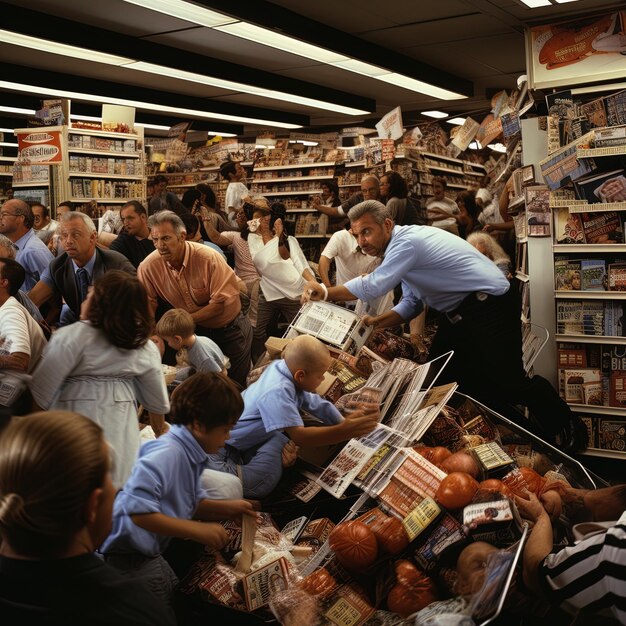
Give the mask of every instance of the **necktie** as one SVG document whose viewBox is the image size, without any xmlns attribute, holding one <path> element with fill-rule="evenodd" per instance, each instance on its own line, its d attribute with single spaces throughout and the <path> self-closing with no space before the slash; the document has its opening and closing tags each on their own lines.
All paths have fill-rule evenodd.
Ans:
<svg viewBox="0 0 626 626">
<path fill-rule="evenodd" d="M 89 276 L 87 270 L 84 268 L 79 268 L 76 273 L 77 278 L 78 282 L 78 287 L 80 298 L 80 302 L 84 301 L 87 296 L 89 285 Z"/>
</svg>

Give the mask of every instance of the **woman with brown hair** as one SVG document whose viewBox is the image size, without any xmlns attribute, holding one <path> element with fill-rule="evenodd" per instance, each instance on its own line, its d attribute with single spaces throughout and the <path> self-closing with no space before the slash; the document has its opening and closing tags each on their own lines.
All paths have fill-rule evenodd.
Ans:
<svg viewBox="0 0 626 626">
<path fill-rule="evenodd" d="M 34 414 L 14 420 L 0 436 L 0 613 L 5 624 L 62 624 L 66 626 L 91 625 L 170 625 L 174 623 L 162 602 L 136 581 L 125 579 L 93 554 L 110 532 L 115 491 L 111 482 L 108 449 L 100 427 L 92 421 L 76 413 L 50 412 Z"/>
<path fill-rule="evenodd" d="M 165 432 L 164 414 L 169 411 L 169 402 L 158 349 L 149 339 L 151 328 L 146 290 L 137 278 L 121 271 L 112 270 L 98 279 L 81 307 L 81 321 L 59 329 L 52 337 L 34 374 L 31 390 L 38 407 L 79 412 L 101 425 L 114 454 L 113 483 L 120 489 L 129 475 L 139 447 L 139 434 L 136 403 L 141 403 L 149 412 L 151 424 L 157 436 Z"/>
</svg>

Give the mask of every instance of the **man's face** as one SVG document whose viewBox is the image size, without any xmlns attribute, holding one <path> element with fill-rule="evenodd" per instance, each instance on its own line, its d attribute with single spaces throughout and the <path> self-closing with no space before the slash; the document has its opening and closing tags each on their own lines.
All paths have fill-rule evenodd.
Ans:
<svg viewBox="0 0 626 626">
<path fill-rule="evenodd" d="M 90 232 L 86 225 L 81 218 L 75 218 L 61 224 L 60 229 L 60 237 L 64 251 L 67 252 L 68 256 L 84 264 L 89 261 L 94 254 L 97 236 L 96 232 Z"/>
<path fill-rule="evenodd" d="M 0 233 L 4 234 L 8 236 L 18 231 L 24 221 L 24 217 L 17 214 L 17 210 L 15 206 L 12 205 L 11 201 L 6 201 L 0 209 Z"/>
<path fill-rule="evenodd" d="M 136 236 L 144 233 L 147 227 L 147 220 L 145 215 L 138 214 L 132 206 L 124 207 L 120 212 L 120 216 L 124 226 L 124 229 L 129 236 Z"/>
<path fill-rule="evenodd" d="M 44 216 L 44 208 L 40 205 L 33 205 L 32 210 L 34 217 L 34 229 L 38 230 L 46 226 L 50 220 Z"/>
<path fill-rule="evenodd" d="M 158 183 L 157 183 L 155 187 L 156 191 L 157 194 L 161 194 L 165 192 L 167 188 L 167 183 L 166 181 L 162 181 Z"/>
<path fill-rule="evenodd" d="M 156 249 L 161 256 L 163 260 L 171 262 L 176 261 L 184 255 L 185 237 L 184 233 L 177 235 L 173 226 L 168 221 L 160 224 L 153 226 L 151 230 L 151 237 Z"/>
<path fill-rule="evenodd" d="M 367 254 L 371 256 L 380 256 L 386 248 L 390 240 L 393 226 L 393 221 L 387 218 L 383 224 L 377 224 L 370 214 L 366 214 L 360 218 L 351 222 L 351 229 L 356 238 L 361 249 Z"/>
<path fill-rule="evenodd" d="M 246 172 L 242 165 L 239 163 L 237 163 L 236 166 L 235 179 L 238 181 L 242 180 L 246 178 Z"/>
<path fill-rule="evenodd" d="M 59 218 L 66 213 L 70 212 L 70 208 L 69 207 L 65 205 L 61 205 L 56 208 L 56 214 Z"/>
<path fill-rule="evenodd" d="M 442 184 L 438 182 L 434 182 L 436 183 L 433 183 L 433 194 L 436 199 L 440 199 L 444 198 L 445 190 Z"/>
<path fill-rule="evenodd" d="M 379 199 L 380 195 L 380 191 L 378 183 L 374 180 L 365 180 L 361 182 L 361 192 L 363 196 L 364 200 L 375 200 Z"/>
</svg>

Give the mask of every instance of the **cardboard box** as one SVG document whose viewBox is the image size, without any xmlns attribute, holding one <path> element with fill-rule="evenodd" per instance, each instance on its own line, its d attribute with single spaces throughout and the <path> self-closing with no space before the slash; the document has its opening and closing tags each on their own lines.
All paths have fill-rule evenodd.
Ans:
<svg viewBox="0 0 626 626">
<path fill-rule="evenodd" d="M 291 339 L 280 338 L 276 337 L 269 337 L 265 343 L 265 347 L 270 358 L 273 360 L 281 358 L 282 352 L 286 345 L 291 342 Z"/>
<path fill-rule="evenodd" d="M 626 451 L 626 421 L 600 418 L 598 428 L 598 445 L 601 449 L 617 451 Z"/>
</svg>

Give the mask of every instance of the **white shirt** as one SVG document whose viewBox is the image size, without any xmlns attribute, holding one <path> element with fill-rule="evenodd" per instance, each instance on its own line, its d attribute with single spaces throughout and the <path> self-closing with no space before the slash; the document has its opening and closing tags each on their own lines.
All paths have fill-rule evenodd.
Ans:
<svg viewBox="0 0 626 626">
<path fill-rule="evenodd" d="M 50 231 L 56 231 L 59 225 L 59 222 L 53 219 L 51 219 L 49 223 L 45 226 L 39 229 L 34 229 L 37 231 L 35 232 Z"/>
<path fill-rule="evenodd" d="M 431 225 L 435 227 L 455 231 L 458 235 L 458 230 L 456 224 L 456 219 L 452 216 L 458 214 L 459 210 L 455 202 L 450 199 L 445 197 L 441 200 L 437 200 L 433 197 L 426 202 L 426 206 L 428 217 L 431 221 Z M 433 215 L 430 210 L 432 209 L 440 209 L 451 215 L 451 218 L 443 218 L 437 215 Z"/>
<path fill-rule="evenodd" d="M 15 353 L 24 353 L 30 357 L 27 373 L 31 373 L 39 361 L 46 342 L 42 329 L 23 306 L 14 298 L 14 297 L 10 297 L 0 308 L 0 354 L 9 355 Z"/>
<path fill-rule="evenodd" d="M 274 238 L 264 245 L 261 235 L 249 234 L 248 243 L 253 262 L 261 278 L 260 287 L 267 302 L 283 298 L 288 298 L 294 300 L 299 300 L 305 285 L 305 281 L 302 274 L 309 266 L 296 238 L 288 236 L 290 258 L 285 260 L 281 257 L 278 248 L 278 236 Z"/>
<path fill-rule="evenodd" d="M 340 286 L 344 284 L 349 280 L 371 271 L 375 265 L 380 264 L 380 259 L 366 254 L 359 248 L 356 238 L 348 231 L 344 229 L 334 233 L 325 247 L 321 254 L 329 259 L 335 259 L 336 267 L 336 285 Z"/>
<path fill-rule="evenodd" d="M 249 194 L 248 188 L 242 182 L 230 182 L 227 188 L 225 198 L 225 207 L 227 212 L 235 211 L 241 208 L 243 204 L 243 198 Z"/>
</svg>

